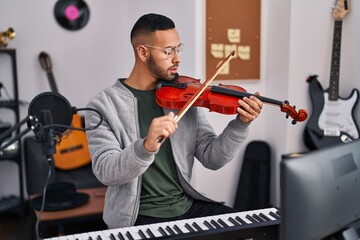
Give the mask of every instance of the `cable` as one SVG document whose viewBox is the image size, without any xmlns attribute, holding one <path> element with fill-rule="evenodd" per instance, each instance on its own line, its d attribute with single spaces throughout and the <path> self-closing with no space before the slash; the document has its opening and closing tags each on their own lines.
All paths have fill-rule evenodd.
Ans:
<svg viewBox="0 0 360 240">
<path fill-rule="evenodd" d="M 76 110 L 79 111 L 81 111 L 88 110 L 96 112 L 99 115 L 100 119 L 100 120 L 95 126 L 86 128 L 79 128 L 65 125 L 61 124 L 56 124 L 44 125 L 43 127 L 44 129 L 49 128 L 55 127 L 56 128 L 64 128 L 72 130 L 88 131 L 93 130 L 99 127 L 103 121 L 103 117 L 101 113 L 97 110 L 92 108 L 80 108 Z M 56 133 L 58 134 L 56 135 L 62 135 L 60 134 Z"/>
<path fill-rule="evenodd" d="M 51 157 L 48 158 L 49 168 L 48 175 L 46 180 L 45 183 L 43 191 L 42 203 L 39 215 L 38 215 L 36 223 L 36 238 L 39 240 L 41 240 L 39 233 L 39 226 L 40 220 L 44 210 L 46 194 L 47 188 L 50 178 L 52 172 L 52 168 L 51 165 L 52 161 Z"/>
</svg>

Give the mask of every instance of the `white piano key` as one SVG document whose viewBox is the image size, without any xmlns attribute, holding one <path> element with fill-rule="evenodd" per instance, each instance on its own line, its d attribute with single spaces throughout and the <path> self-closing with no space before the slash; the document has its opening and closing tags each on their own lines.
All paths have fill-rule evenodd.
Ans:
<svg viewBox="0 0 360 240">
<path fill-rule="evenodd" d="M 68 236 L 64 239 L 69 240 L 76 240 L 76 238 L 72 235 Z"/>
<path fill-rule="evenodd" d="M 196 222 L 199 227 L 200 227 L 202 231 L 210 230 L 210 228 L 204 224 L 204 221 L 208 219 L 207 217 L 200 217 L 202 218 L 197 218 L 193 219 L 193 222 Z M 192 223 L 191 226 L 193 226 Z"/>
<path fill-rule="evenodd" d="M 150 230 L 156 238 L 157 237 L 161 237 L 162 235 L 159 231 L 158 229 L 160 225 L 161 224 L 156 223 L 158 224 L 141 225 L 144 226 L 144 229 L 146 233 L 147 229 L 151 229 Z M 149 235 L 148 232 L 147 234 Z"/>
<path fill-rule="evenodd" d="M 135 240 L 139 240 L 139 239 L 141 240 L 142 238 L 139 233 L 139 229 L 138 226 L 132 226 L 134 227 L 130 227 L 128 230 L 131 235 Z"/>
<path fill-rule="evenodd" d="M 94 240 L 96 240 L 98 236 L 102 237 L 102 239 L 105 239 L 105 237 L 102 232 L 103 231 L 95 231 L 93 232 L 89 232 L 89 237 L 90 237 Z"/>
<path fill-rule="evenodd" d="M 73 235 L 74 239 L 83 240 L 89 240 L 87 239 L 82 239 L 84 238 L 80 235 L 82 234 L 75 234 Z"/>
<path fill-rule="evenodd" d="M 72 236 L 70 234 L 69 238 L 70 237 L 69 239 L 68 236 L 61 236 L 60 235 L 59 240 L 65 240 L 70 239 L 68 240 L 73 240 Z"/>
<path fill-rule="evenodd" d="M 178 228 L 185 234 L 185 233 L 189 233 L 190 232 L 184 225 L 183 221 L 181 220 L 177 220 L 176 222 L 175 220 L 173 225 L 177 225 Z"/>
</svg>

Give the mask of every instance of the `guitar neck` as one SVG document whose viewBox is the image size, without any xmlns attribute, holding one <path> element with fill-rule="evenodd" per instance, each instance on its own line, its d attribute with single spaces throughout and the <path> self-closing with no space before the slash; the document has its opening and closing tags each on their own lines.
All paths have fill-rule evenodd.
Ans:
<svg viewBox="0 0 360 240">
<path fill-rule="evenodd" d="M 47 74 L 50 86 L 52 92 L 58 93 L 58 91 L 54 76 L 52 72 L 50 71 L 51 72 L 47 72 Z"/>
<path fill-rule="evenodd" d="M 339 85 L 340 65 L 341 45 L 342 25 L 343 21 L 341 19 L 335 21 L 334 25 L 333 42 L 332 51 L 331 70 L 330 75 L 329 96 L 329 100 L 334 101 L 338 100 L 339 96 Z"/>
</svg>

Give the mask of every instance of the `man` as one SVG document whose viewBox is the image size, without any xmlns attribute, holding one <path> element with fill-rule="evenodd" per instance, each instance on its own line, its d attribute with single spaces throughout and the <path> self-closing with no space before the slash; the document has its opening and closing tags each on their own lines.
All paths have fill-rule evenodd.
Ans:
<svg viewBox="0 0 360 240">
<path fill-rule="evenodd" d="M 174 117 L 178 110 L 161 108 L 156 102 L 155 89 L 159 79 L 170 81 L 175 77 L 180 63 L 180 55 L 183 45 L 180 41 L 173 21 L 164 16 L 156 14 L 145 14 L 136 22 L 131 32 L 131 42 L 135 55 L 135 64 L 129 77 L 125 79 L 120 79 L 112 86 L 102 91 L 89 102 L 88 107 L 95 108 L 103 114 L 104 120 L 100 127 L 87 133 L 92 162 L 93 170 L 98 179 L 108 187 L 105 200 L 104 219 L 109 228 L 115 228 L 188 218 L 233 212 L 231 208 L 207 198 L 191 187 L 190 183 L 195 156 L 204 167 L 215 170 L 225 165 L 235 156 L 237 150 L 248 134 L 249 123 L 258 117 L 263 103 L 254 97 L 239 99 L 238 115 L 228 125 L 221 134 L 217 136 L 205 117 L 203 110 L 199 107 L 191 107 L 178 123 Z M 100 121 L 99 116 L 90 112 L 86 116 L 87 127 L 94 126 Z"/>
</svg>

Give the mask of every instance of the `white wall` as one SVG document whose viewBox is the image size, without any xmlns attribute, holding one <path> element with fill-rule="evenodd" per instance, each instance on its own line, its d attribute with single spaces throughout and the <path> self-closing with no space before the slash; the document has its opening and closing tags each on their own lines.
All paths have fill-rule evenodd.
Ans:
<svg viewBox="0 0 360 240">
<path fill-rule="evenodd" d="M 183 55 L 180 73 L 202 79 L 204 78 L 205 34 L 205 0 L 185 0 L 181 1 L 169 0 L 101 1 L 87 0 L 90 10 L 90 22 L 81 30 L 73 32 L 64 29 L 57 24 L 53 16 L 54 1 L 37 0 L 29 1 L 12 1 L 0 0 L 0 32 L 12 26 L 17 33 L 16 38 L 9 42 L 9 48 L 16 48 L 18 61 L 19 93 L 21 100 L 29 102 L 39 93 L 50 90 L 47 78 L 38 61 L 38 54 L 45 49 L 50 55 L 54 64 L 53 71 L 59 90 L 74 106 L 83 107 L 94 94 L 113 83 L 117 78 L 129 76 L 133 62 L 133 55 L 129 40 L 129 32 L 133 24 L 140 15 L 150 12 L 165 14 L 174 20 L 182 41 L 187 45 Z M 262 2 L 261 59 L 261 79 L 257 81 L 235 80 L 226 82 L 230 84 L 239 84 L 249 92 L 259 91 L 265 96 L 280 100 L 288 100 L 299 108 L 306 108 L 311 115 L 311 106 L 306 79 L 310 74 L 318 74 L 323 87 L 327 88 L 329 80 L 333 23 L 331 13 L 332 0 L 321 1 L 297 0 L 288 1 L 271 0 Z M 249 138 L 239 149 L 239 160 L 231 162 L 221 170 L 214 172 L 206 170 L 197 165 L 194 174 L 194 183 L 197 188 L 215 199 L 222 200 L 232 206 L 241 167 L 243 152 L 247 143 L 256 139 L 268 141 L 273 151 L 272 203 L 279 205 L 279 163 L 281 154 L 306 150 L 301 137 L 305 123 L 299 123 L 294 126 L 277 107 L 267 105 L 259 119 L 252 124 Z M 360 61 L 360 47 L 356 45 L 359 41 L 360 35 L 357 30 L 360 20 L 360 3 L 352 0 L 350 13 L 344 18 L 341 64 L 340 95 L 346 98 L 354 87 L 360 89 L 359 83 L 360 70 L 357 66 Z M 18 193 L 17 170 L 13 163 L 0 162 L 0 196 Z M 7 57 L 0 56 L 0 80 L 12 94 L 10 65 Z M 208 117 L 219 133 L 231 117 L 209 112 Z M 9 112 L 0 109 L 0 119 L 11 119 Z M 25 103 L 21 106 L 22 118 L 26 116 L 27 107 Z M 355 118 L 360 119 L 360 114 L 357 106 Z"/>
</svg>

